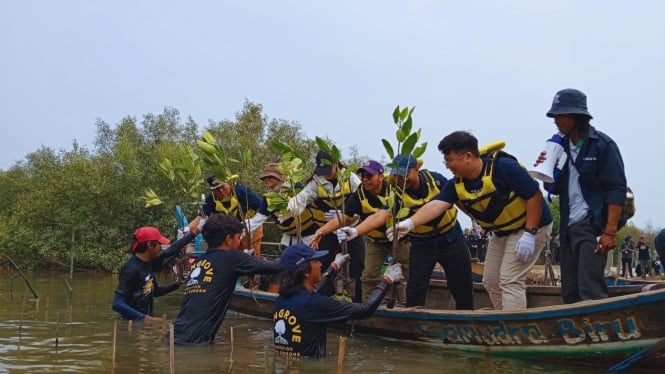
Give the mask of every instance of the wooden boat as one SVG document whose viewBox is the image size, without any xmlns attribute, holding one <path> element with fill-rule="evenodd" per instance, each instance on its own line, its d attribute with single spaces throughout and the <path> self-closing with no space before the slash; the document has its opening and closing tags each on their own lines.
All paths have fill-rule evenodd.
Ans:
<svg viewBox="0 0 665 374">
<path fill-rule="evenodd" d="M 633 286 L 613 287 L 613 298 L 562 305 L 559 287 L 547 286 L 529 286 L 529 300 L 530 308 L 517 311 L 498 311 L 487 309 L 480 302 L 475 311 L 464 311 L 436 309 L 436 304 L 446 304 L 445 297 L 447 293 L 444 281 L 434 281 L 427 299 L 434 302 L 426 308 L 379 308 L 372 318 L 350 322 L 356 332 L 401 339 L 411 339 L 415 342 L 433 344 L 442 348 L 496 355 L 544 359 L 554 361 L 614 364 L 650 347 L 665 345 L 665 285 Z M 256 290 L 252 291 L 238 285 L 231 303 L 231 309 L 241 313 L 272 319 L 276 294 Z M 657 354 L 639 361 L 641 368 L 657 365 L 664 357 Z M 476 301 L 482 301 L 482 292 L 476 288 Z"/>
</svg>

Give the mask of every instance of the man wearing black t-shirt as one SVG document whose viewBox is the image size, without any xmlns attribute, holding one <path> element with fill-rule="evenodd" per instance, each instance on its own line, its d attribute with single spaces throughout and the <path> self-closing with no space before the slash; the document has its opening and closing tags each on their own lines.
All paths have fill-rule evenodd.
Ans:
<svg viewBox="0 0 665 374">
<path fill-rule="evenodd" d="M 180 311 L 174 322 L 174 341 L 178 344 L 212 344 L 227 312 L 237 279 L 242 275 L 265 274 L 274 274 L 280 271 L 279 263 L 260 259 L 252 256 L 239 249 L 243 232 L 243 226 L 236 218 L 223 214 L 216 214 L 209 217 L 203 228 L 202 233 L 209 246 L 205 254 L 195 260 L 187 280 L 186 288 Z"/>
</svg>

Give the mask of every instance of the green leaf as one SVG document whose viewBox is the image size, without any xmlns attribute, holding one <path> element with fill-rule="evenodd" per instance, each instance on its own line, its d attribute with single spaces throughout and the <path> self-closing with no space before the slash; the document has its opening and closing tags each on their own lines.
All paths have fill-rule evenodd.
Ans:
<svg viewBox="0 0 665 374">
<path fill-rule="evenodd" d="M 216 141 L 214 137 L 210 132 L 206 131 L 204 131 L 202 135 L 204 140 L 211 145 L 216 143 L 214 142 Z"/>
<path fill-rule="evenodd" d="M 327 142 L 323 139 L 317 136 L 315 139 L 316 142 L 319 149 L 329 154 L 330 154 L 330 148 Z"/>
<path fill-rule="evenodd" d="M 412 117 L 409 115 L 406 120 L 403 124 L 401 128 L 404 133 L 409 134 L 411 133 L 413 121 L 412 122 Z"/>
<path fill-rule="evenodd" d="M 388 155 L 391 160 L 394 158 L 394 151 L 391 144 L 385 139 L 381 139 L 381 140 L 383 144 L 384 148 L 388 154 Z"/>
<path fill-rule="evenodd" d="M 404 218 L 408 216 L 410 212 L 410 209 L 406 207 L 403 207 L 398 211 L 397 216 L 396 218 L 399 219 Z"/>
<path fill-rule="evenodd" d="M 399 105 L 397 105 L 394 110 L 393 113 L 393 119 L 395 124 L 398 124 L 399 120 L 400 110 Z"/>
<path fill-rule="evenodd" d="M 413 150 L 418 139 L 418 134 L 416 133 L 412 133 L 404 142 L 402 146 L 401 153 L 401 154 L 405 155 L 407 154 L 411 154 Z"/>
<path fill-rule="evenodd" d="M 271 146 L 278 152 L 283 155 L 290 152 L 292 153 L 293 151 L 290 146 L 287 145 L 278 141 L 271 141 Z"/>
<path fill-rule="evenodd" d="M 423 142 L 422 144 L 414 149 L 413 152 L 414 157 L 419 158 L 423 155 L 427 147 L 427 142 Z"/>
<path fill-rule="evenodd" d="M 400 121 L 403 122 L 405 121 L 409 113 L 409 109 L 408 107 L 404 107 L 400 113 Z"/>
<path fill-rule="evenodd" d="M 396 138 L 399 143 L 403 143 L 406 138 L 406 134 L 399 129 L 397 130 L 396 131 Z M 402 153 L 401 151 L 400 153 Z"/>
</svg>

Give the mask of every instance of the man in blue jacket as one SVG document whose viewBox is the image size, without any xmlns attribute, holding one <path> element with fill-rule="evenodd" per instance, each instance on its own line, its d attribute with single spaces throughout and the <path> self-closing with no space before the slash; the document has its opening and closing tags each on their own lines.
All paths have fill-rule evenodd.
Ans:
<svg viewBox="0 0 665 374">
<path fill-rule="evenodd" d="M 576 89 L 563 89 L 555 95 L 551 108 L 546 115 L 553 118 L 559 132 L 565 136 L 564 148 L 568 159 L 552 185 L 545 183 L 545 187 L 560 196 L 560 225 L 561 245 L 560 264 L 562 283 L 562 295 L 565 303 L 608 298 L 608 293 L 604 278 L 604 271 L 608 251 L 617 246 L 617 232 L 623 206 L 626 201 L 627 185 L 623 161 L 617 144 L 608 136 L 590 125 L 592 117 L 587 108 L 586 94 Z M 543 151 L 535 164 L 545 161 L 547 157 Z"/>
</svg>

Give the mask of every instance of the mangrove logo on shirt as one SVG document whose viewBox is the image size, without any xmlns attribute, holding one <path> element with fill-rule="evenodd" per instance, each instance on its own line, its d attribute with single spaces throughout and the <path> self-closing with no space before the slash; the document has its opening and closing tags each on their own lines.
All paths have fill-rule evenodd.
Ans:
<svg viewBox="0 0 665 374">
<path fill-rule="evenodd" d="M 152 274 L 147 274 L 144 280 L 143 293 L 145 295 L 151 294 L 153 290 L 153 281 Z"/>
<path fill-rule="evenodd" d="M 288 309 L 281 309 L 274 313 L 274 338 L 275 348 L 278 353 L 284 356 L 291 357 L 300 357 L 300 349 L 296 346 L 299 346 L 302 340 L 302 333 L 301 326 L 298 322 L 297 317 L 291 313 Z"/>
<path fill-rule="evenodd" d="M 185 294 L 192 293 L 203 293 L 208 292 L 204 286 L 209 283 L 212 282 L 214 274 L 214 269 L 211 262 L 206 259 L 201 259 L 192 265 L 189 277 L 185 291 Z"/>
</svg>

